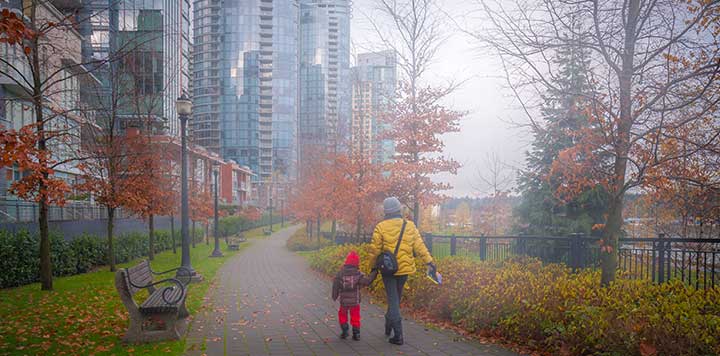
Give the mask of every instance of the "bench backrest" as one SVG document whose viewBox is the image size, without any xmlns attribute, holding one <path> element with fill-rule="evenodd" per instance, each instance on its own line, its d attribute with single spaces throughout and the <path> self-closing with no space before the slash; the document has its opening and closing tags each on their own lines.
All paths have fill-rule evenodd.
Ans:
<svg viewBox="0 0 720 356">
<path fill-rule="evenodd" d="M 145 286 L 153 282 L 153 275 L 151 271 L 149 261 L 143 259 L 138 265 L 128 268 L 126 274 L 128 290 L 132 296 L 142 289 L 134 286 Z"/>
</svg>

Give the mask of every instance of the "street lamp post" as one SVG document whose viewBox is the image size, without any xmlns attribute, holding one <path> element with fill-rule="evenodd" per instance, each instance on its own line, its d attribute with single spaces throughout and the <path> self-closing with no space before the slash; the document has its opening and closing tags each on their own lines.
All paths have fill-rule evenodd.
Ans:
<svg viewBox="0 0 720 356">
<path fill-rule="evenodd" d="M 187 122 L 192 112 L 192 103 L 184 92 L 181 97 L 176 100 L 176 109 L 180 120 L 181 128 L 181 232 L 182 246 L 181 269 L 178 270 L 177 277 L 187 277 L 188 273 L 191 281 L 198 281 L 202 280 L 202 276 L 195 271 L 191 265 L 190 254 L 189 217 L 188 190 L 188 170 L 187 147 Z"/>
<path fill-rule="evenodd" d="M 219 227 L 218 197 L 218 192 L 219 188 L 218 181 L 218 176 L 219 164 L 214 164 L 213 175 L 214 173 L 214 187 L 215 185 L 214 199 L 214 249 L 210 257 L 222 257 L 223 255 L 220 249 L 218 229 Z"/>
<path fill-rule="evenodd" d="M 273 206 L 272 197 L 270 197 L 269 200 L 269 208 L 270 225 L 270 229 L 269 230 L 271 234 L 273 231 L 273 216 L 272 214 L 273 210 Z"/>
</svg>

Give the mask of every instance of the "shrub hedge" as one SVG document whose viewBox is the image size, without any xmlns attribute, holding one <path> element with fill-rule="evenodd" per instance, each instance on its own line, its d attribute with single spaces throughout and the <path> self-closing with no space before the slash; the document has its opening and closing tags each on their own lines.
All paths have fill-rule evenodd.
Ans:
<svg viewBox="0 0 720 356">
<path fill-rule="evenodd" d="M 39 234 L 21 230 L 16 233 L 10 231 L 0 230 L 0 274 L 0 288 L 14 287 L 39 281 Z M 107 264 L 107 239 L 98 237 L 94 235 L 83 235 L 67 242 L 59 233 L 54 231 L 50 233 L 51 245 L 51 257 L 54 276 L 64 276 L 87 272 L 94 267 Z M 136 258 L 148 255 L 148 234 L 143 232 L 134 232 L 116 236 L 113 242 L 116 263 L 124 263 Z M 155 252 L 159 252 L 172 248 L 172 237 L 169 230 L 155 230 Z M 202 230 L 196 230 L 196 242 L 201 241 L 203 234 Z M 177 230 L 175 234 L 176 243 L 180 244 L 180 234 Z"/>
<path fill-rule="evenodd" d="M 310 251 L 317 250 L 329 246 L 333 244 L 333 242 L 329 240 L 322 237 L 320 239 L 313 237 L 308 237 L 307 232 L 303 229 L 299 229 L 287 240 L 286 245 L 289 250 L 294 251 Z"/>
<path fill-rule="evenodd" d="M 587 270 L 575 273 L 563 265 L 542 263 L 535 259 L 521 258 L 498 262 L 484 262 L 454 257 L 438 260 L 437 265 L 443 276 L 443 285 L 438 287 L 418 273 L 409 279 L 404 302 L 413 308 L 440 320 L 448 321 L 471 332 L 493 334 L 511 341 L 560 355 L 689 355 L 720 355 L 720 288 L 704 291 L 695 289 L 677 281 L 658 285 L 649 281 L 627 279 L 620 276 L 610 287 L 599 288 L 600 274 L 595 270 Z M 311 254 L 310 261 L 312 267 L 329 275 L 334 275 L 351 249 L 357 250 L 361 257 L 361 267 L 367 272 L 367 245 L 345 245 L 329 247 Z M 383 297 L 382 283 L 375 282 L 370 291 L 379 297 Z"/>
</svg>

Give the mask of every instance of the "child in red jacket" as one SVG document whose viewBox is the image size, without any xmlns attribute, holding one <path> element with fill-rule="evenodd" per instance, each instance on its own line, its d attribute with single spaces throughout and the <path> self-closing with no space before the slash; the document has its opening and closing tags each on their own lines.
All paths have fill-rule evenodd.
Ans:
<svg viewBox="0 0 720 356">
<path fill-rule="evenodd" d="M 377 271 L 373 270 L 368 278 L 359 271 L 359 256 L 355 251 L 351 251 L 347 256 L 344 265 L 335 278 L 333 283 L 332 294 L 333 300 L 340 299 L 340 307 L 338 313 L 338 317 L 342 332 L 339 338 L 344 339 L 348 337 L 348 311 L 350 314 L 350 320 L 353 330 L 353 340 L 360 340 L 360 307 L 361 297 L 360 288 L 371 284 L 377 275 Z"/>
</svg>

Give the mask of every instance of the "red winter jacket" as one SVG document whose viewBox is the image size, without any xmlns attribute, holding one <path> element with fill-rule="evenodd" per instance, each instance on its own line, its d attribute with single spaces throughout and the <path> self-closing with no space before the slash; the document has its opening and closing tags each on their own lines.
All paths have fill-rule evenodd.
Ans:
<svg viewBox="0 0 720 356">
<path fill-rule="evenodd" d="M 333 301 L 340 298 L 340 303 L 342 307 L 352 307 L 360 304 L 361 298 L 360 288 L 371 284 L 377 276 L 377 271 L 373 271 L 368 278 L 363 273 L 359 271 L 358 266 L 346 264 L 336 276 L 333 281 L 332 294 Z"/>
</svg>

